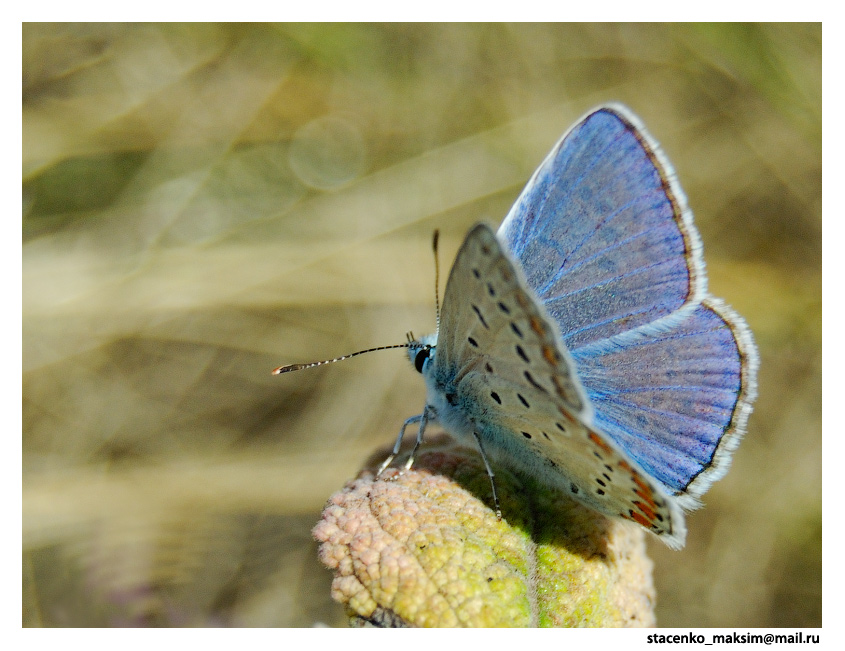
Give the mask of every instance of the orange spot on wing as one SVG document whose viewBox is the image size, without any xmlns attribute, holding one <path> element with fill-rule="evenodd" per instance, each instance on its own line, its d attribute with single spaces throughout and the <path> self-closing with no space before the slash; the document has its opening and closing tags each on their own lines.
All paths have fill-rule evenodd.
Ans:
<svg viewBox="0 0 845 651">
<path fill-rule="evenodd" d="M 607 454 L 612 454 L 613 450 L 594 432 L 590 432 L 589 435 L 590 440 L 592 441 Z"/>
<path fill-rule="evenodd" d="M 553 347 L 549 346 L 542 346 L 542 353 L 545 360 L 552 366 L 557 366 L 559 361 L 559 357 L 557 351 Z"/>
<path fill-rule="evenodd" d="M 644 491 L 642 489 L 635 491 L 635 494 L 648 503 L 652 509 L 656 509 L 657 505 L 656 504 L 651 496 L 651 492 L 648 490 Z"/>
<path fill-rule="evenodd" d="M 633 480 L 637 485 L 639 489 L 635 493 L 650 505 L 652 509 L 656 509 L 656 504 L 652 497 L 652 490 L 639 476 L 636 472 L 632 472 L 631 476 Z"/>
<path fill-rule="evenodd" d="M 643 513 L 650 521 L 654 521 L 656 519 L 656 515 L 653 510 L 641 502 L 634 502 L 634 505 L 643 512 Z"/>
<path fill-rule="evenodd" d="M 636 512 L 632 512 L 630 518 L 646 528 L 652 528 L 653 524 L 647 518 Z"/>
<path fill-rule="evenodd" d="M 531 329 L 540 337 L 545 337 L 545 325 L 542 320 L 537 317 L 532 315 L 529 321 Z M 545 350 L 544 353 L 545 356 Z"/>
<path fill-rule="evenodd" d="M 571 396 L 567 390 L 567 387 L 561 385 L 559 378 L 555 375 L 551 375 L 551 379 L 554 385 L 558 396 L 560 397 L 568 403 L 575 404 L 575 406 L 580 408 L 581 405 L 580 400 L 575 399 Z"/>
<path fill-rule="evenodd" d="M 559 412 L 567 422 L 568 424 L 573 425 L 577 425 L 577 421 L 567 410 L 562 407 L 558 406 L 558 410 Z"/>
<path fill-rule="evenodd" d="M 617 466 L 629 473 L 632 480 L 636 484 L 638 488 L 634 493 L 647 503 L 652 513 L 658 508 L 653 498 L 653 492 L 648 485 L 630 465 L 630 464 L 623 460 L 618 462 Z"/>
</svg>

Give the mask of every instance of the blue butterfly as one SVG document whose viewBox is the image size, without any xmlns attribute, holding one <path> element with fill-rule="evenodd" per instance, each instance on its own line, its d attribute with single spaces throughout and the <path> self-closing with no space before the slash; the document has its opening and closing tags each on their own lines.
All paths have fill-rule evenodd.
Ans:
<svg viewBox="0 0 845 651">
<path fill-rule="evenodd" d="M 496 234 L 484 224 L 473 227 L 460 248 L 447 283 L 437 333 L 408 343 L 409 357 L 426 381 L 427 399 L 422 413 L 407 420 L 383 471 L 397 453 L 406 425 L 419 422 L 418 446 L 428 423 L 437 422 L 457 440 L 478 445 L 492 481 L 490 460 L 527 473 L 602 513 L 638 523 L 676 549 L 684 546 L 686 533 L 683 511 L 699 507 L 699 497 L 725 473 L 743 434 L 756 392 L 757 351 L 746 322 L 722 302 L 708 295 L 699 236 L 672 168 L 634 115 L 621 105 L 607 105 L 591 111 L 565 134 L 530 180 Z"/>
<path fill-rule="evenodd" d="M 673 170 L 633 113 L 618 104 L 593 109 L 566 133 L 537 170 L 496 233 L 483 223 L 470 230 L 459 250 L 447 282 L 436 334 L 402 344 L 427 386 L 424 411 L 404 422 L 392 452 L 379 469 L 380 474 L 398 454 L 407 425 L 419 424 L 416 444 L 405 466 L 410 469 L 428 423 L 436 422 L 460 442 L 477 445 L 491 479 L 494 503 L 500 516 L 491 461 L 526 473 L 603 514 L 636 522 L 675 549 L 682 548 L 686 537 L 684 511 L 699 507 L 699 498 L 726 473 L 756 398 L 757 350 L 747 325 L 732 309 L 708 294 L 700 239 Z M 274 373 L 303 369 L 394 346 L 384 346 L 321 362 L 280 367 Z"/>
</svg>

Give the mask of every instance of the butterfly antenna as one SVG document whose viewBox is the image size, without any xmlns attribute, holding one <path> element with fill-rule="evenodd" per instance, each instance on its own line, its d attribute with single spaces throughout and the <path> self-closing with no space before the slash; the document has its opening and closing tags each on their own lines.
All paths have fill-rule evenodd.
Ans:
<svg viewBox="0 0 845 651">
<path fill-rule="evenodd" d="M 383 350 L 399 348 L 409 348 L 415 341 L 412 333 L 407 333 L 407 342 L 402 344 L 397 344 L 377 347 L 359 351 L 332 359 L 313 362 L 287 365 L 275 368 L 271 373 L 274 375 L 306 369 L 340 361 L 363 354 Z M 439 332 L 440 314 L 439 291 L 439 255 L 438 250 L 439 234 L 439 230 L 435 228 L 432 244 L 435 262 L 435 294 L 437 327 Z"/>
<path fill-rule="evenodd" d="M 439 237 L 439 229 L 435 229 L 433 236 L 433 240 L 432 244 L 435 264 L 435 291 L 436 313 L 436 318 L 437 330 L 439 333 L 440 319 L 439 287 L 439 251 L 438 247 Z"/>
<path fill-rule="evenodd" d="M 306 369 L 340 361 L 366 353 L 389 349 L 402 348 L 409 348 L 410 342 L 406 343 L 377 347 L 359 351 L 332 359 L 307 363 L 294 364 L 278 367 L 271 372 L 274 375 Z"/>
</svg>

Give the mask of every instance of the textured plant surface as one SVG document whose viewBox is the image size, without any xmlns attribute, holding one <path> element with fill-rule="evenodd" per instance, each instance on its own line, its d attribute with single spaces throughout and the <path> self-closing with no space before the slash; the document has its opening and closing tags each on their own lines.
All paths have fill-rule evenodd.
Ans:
<svg viewBox="0 0 845 651">
<path fill-rule="evenodd" d="M 585 626 L 589 627 L 654 626 L 654 590 L 651 577 L 652 563 L 645 554 L 644 532 L 622 522 L 613 521 L 527 479 L 500 471 L 496 478 L 504 519 L 498 520 L 488 505 L 491 485 L 476 451 L 461 448 L 444 438 L 425 445 L 412 471 L 387 470 L 378 480 L 370 467 L 331 498 L 314 533 L 320 544 L 320 559 L 335 572 L 331 596 L 345 606 L 354 625 L 451 627 L 456 626 Z"/>
</svg>

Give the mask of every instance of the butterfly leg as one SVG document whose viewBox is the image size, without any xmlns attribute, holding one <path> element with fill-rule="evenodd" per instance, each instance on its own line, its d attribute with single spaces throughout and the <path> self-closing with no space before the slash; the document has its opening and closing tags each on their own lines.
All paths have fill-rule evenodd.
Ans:
<svg viewBox="0 0 845 651">
<path fill-rule="evenodd" d="M 409 470 L 413 465 L 417 451 L 423 440 L 424 432 L 429 419 L 429 407 L 427 404 L 419 417 L 420 423 L 415 444 L 409 457 L 405 465 L 405 470 Z"/>
<path fill-rule="evenodd" d="M 473 434 L 477 442 L 481 455 L 483 461 L 485 465 L 487 473 L 490 479 L 497 520 L 501 520 L 502 516 L 499 502 L 496 491 L 495 482 L 495 476 L 491 468 L 484 451 L 480 435 L 473 430 Z"/>
<path fill-rule="evenodd" d="M 411 417 L 406 420 L 401 427 L 400 431 L 392 451 L 391 453 L 380 466 L 375 477 L 379 477 L 382 473 L 391 463 L 399 452 L 406 428 L 409 424 L 420 422 L 423 418 L 423 414 L 419 414 Z M 416 451 L 416 445 L 414 449 Z"/>
</svg>

